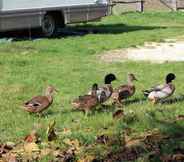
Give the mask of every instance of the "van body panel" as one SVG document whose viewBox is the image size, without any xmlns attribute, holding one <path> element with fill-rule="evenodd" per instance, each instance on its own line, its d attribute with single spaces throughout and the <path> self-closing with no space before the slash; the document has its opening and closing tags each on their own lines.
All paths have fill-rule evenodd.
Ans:
<svg viewBox="0 0 184 162">
<path fill-rule="evenodd" d="M 42 23 L 42 20 L 45 14 L 52 11 L 57 12 L 61 12 L 64 18 L 65 25 L 66 24 L 68 24 L 82 22 L 86 22 L 96 20 L 101 18 L 110 14 L 110 6 L 107 0 L 12 0 L 0 0 L 0 31 L 6 31 L 19 29 L 34 28 L 40 27 Z"/>
</svg>

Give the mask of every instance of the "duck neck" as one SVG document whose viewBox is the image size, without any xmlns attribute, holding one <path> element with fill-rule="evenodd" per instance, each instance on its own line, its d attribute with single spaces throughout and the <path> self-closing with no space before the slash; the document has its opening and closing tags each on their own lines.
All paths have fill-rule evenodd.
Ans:
<svg viewBox="0 0 184 162">
<path fill-rule="evenodd" d="M 111 84 L 109 84 L 107 85 L 108 91 L 110 91 L 111 94 L 113 92 L 113 88 Z"/>
<path fill-rule="evenodd" d="M 96 91 L 92 91 L 91 95 L 94 96 L 96 96 Z"/>
<path fill-rule="evenodd" d="M 129 86 L 134 86 L 133 82 L 129 77 L 127 81 Z"/>
<path fill-rule="evenodd" d="M 112 83 L 110 82 L 112 81 L 105 80 L 105 84 L 107 84 L 107 85 Z"/>
<path fill-rule="evenodd" d="M 51 93 L 47 92 L 46 91 L 45 96 L 49 99 L 47 100 L 51 103 L 53 101 L 53 97 Z"/>
<path fill-rule="evenodd" d="M 170 80 L 166 80 L 166 84 L 172 83 L 172 81 Z"/>
<path fill-rule="evenodd" d="M 53 100 L 53 96 L 51 95 L 46 95 L 46 97 L 47 97 L 49 102 L 51 103 Z"/>
<path fill-rule="evenodd" d="M 108 78 L 105 78 L 104 83 L 107 84 L 111 84 L 112 81 Z"/>
</svg>

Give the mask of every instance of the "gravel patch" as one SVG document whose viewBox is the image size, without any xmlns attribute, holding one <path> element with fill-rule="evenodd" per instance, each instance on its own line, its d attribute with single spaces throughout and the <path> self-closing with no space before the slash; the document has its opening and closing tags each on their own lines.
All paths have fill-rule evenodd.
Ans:
<svg viewBox="0 0 184 162">
<path fill-rule="evenodd" d="M 176 62 L 179 62 L 184 61 L 184 41 L 168 40 L 165 41 L 167 42 L 159 43 L 152 42 L 150 43 L 145 43 L 144 46 L 140 47 L 123 49 L 113 50 L 109 51 L 105 53 L 100 56 L 101 60 L 105 62 L 122 62 L 127 60 L 140 61 L 146 61 L 154 63 Z"/>
</svg>

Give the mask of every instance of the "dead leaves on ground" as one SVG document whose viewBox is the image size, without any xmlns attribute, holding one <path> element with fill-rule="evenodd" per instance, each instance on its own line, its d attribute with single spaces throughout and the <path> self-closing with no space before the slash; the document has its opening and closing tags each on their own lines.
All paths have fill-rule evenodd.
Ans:
<svg viewBox="0 0 184 162">
<path fill-rule="evenodd" d="M 72 132 L 69 128 L 64 128 L 61 133 L 65 137 L 61 142 L 66 146 L 65 149 L 57 148 L 54 145 L 51 141 L 56 140 L 57 135 L 55 127 L 56 123 L 54 121 L 49 124 L 46 133 L 47 141 L 41 141 L 38 133 L 34 130 L 28 135 L 23 139 L 22 143 L 16 144 L 9 142 L 5 144 L 0 144 L 0 162 L 7 162 L 38 161 L 44 157 L 50 155 L 55 159 L 51 162 L 65 162 L 69 161 L 86 162 L 91 162 L 97 159 L 96 158 L 95 155 L 82 155 L 81 159 L 76 160 L 76 156 L 80 154 L 83 151 L 89 147 L 87 146 L 82 146 L 80 142 L 76 139 L 69 138 Z M 133 131 L 131 129 L 127 128 L 122 136 L 121 142 L 116 140 L 113 135 L 103 134 L 96 136 L 96 141 L 94 145 L 90 145 L 93 147 L 98 144 L 105 147 L 109 148 L 113 145 L 119 145 L 120 147 L 119 151 L 115 153 L 107 151 L 105 155 L 106 156 L 103 160 L 104 162 L 125 161 L 133 161 L 142 156 L 146 151 L 149 159 L 153 156 L 160 157 L 161 162 L 180 162 L 184 161 L 184 150 L 175 150 L 174 154 L 165 155 L 161 155 L 160 145 L 169 138 L 173 138 L 166 135 L 163 135 L 160 131 L 156 129 L 151 131 L 146 132 L 140 135 L 135 135 L 134 133 L 126 133 Z M 178 115 L 176 119 L 179 120 L 184 120 L 184 115 Z M 130 134 L 135 136 L 131 138 L 129 134 Z"/>
<path fill-rule="evenodd" d="M 158 130 L 154 130 L 146 132 L 140 136 L 130 137 L 126 135 L 124 137 L 125 145 L 120 148 L 118 152 L 114 153 L 114 152 L 109 153 L 105 159 L 104 161 L 106 162 L 123 161 L 134 161 L 145 154 L 147 152 L 148 157 L 147 161 L 154 157 L 160 157 L 160 160 L 164 162 L 183 162 L 184 160 L 184 149 L 183 151 L 179 150 L 175 151 L 172 155 L 166 155 L 162 156 L 161 153 L 160 146 L 169 139 L 172 138 L 166 135 L 164 135 Z"/>
<path fill-rule="evenodd" d="M 2 155 L 4 155 L 11 151 L 13 148 L 15 144 L 7 145 L 9 144 L 0 144 L 0 158 L 4 156 Z"/>
<path fill-rule="evenodd" d="M 177 117 L 176 115 L 176 120 L 174 121 L 184 121 L 184 115 L 178 115 Z"/>
<path fill-rule="evenodd" d="M 109 136 L 105 135 L 99 135 L 101 136 L 97 136 L 96 142 L 102 144 L 107 144 L 109 141 Z"/>
<path fill-rule="evenodd" d="M 28 143 L 33 143 L 33 142 L 37 143 L 39 138 L 37 133 L 36 130 L 32 130 L 34 131 L 30 131 L 32 132 L 24 138 L 24 141 Z"/>
<path fill-rule="evenodd" d="M 183 154 L 177 153 L 179 154 L 174 154 L 172 156 L 172 154 L 160 156 L 162 157 L 160 158 L 162 161 L 163 162 L 183 162 L 184 160 L 184 154 Z"/>
<path fill-rule="evenodd" d="M 89 155 L 77 161 L 78 162 L 95 162 L 95 160 L 96 160 L 94 156 Z"/>
<path fill-rule="evenodd" d="M 31 131 L 31 133 L 26 136 L 20 143 L 16 144 L 9 142 L 6 144 L 0 144 L 0 162 L 19 162 L 26 161 L 24 162 L 33 161 L 38 161 L 44 157 L 48 155 L 51 155 L 55 160 L 53 161 L 64 162 L 73 159 L 74 159 L 76 153 L 80 151 L 80 145 L 78 140 L 76 139 L 72 139 L 66 138 L 68 139 L 63 140 L 63 143 L 67 145 L 69 147 L 65 150 L 60 150 L 59 148 L 55 148 L 54 144 L 49 142 L 55 140 L 56 140 L 57 135 L 56 134 L 55 125 L 55 121 L 54 121 L 49 124 L 49 125 L 46 132 L 46 136 L 48 141 L 41 141 L 40 137 L 36 130 Z M 70 131 L 70 130 L 65 128 L 62 133 L 66 134 L 71 132 Z"/>
</svg>

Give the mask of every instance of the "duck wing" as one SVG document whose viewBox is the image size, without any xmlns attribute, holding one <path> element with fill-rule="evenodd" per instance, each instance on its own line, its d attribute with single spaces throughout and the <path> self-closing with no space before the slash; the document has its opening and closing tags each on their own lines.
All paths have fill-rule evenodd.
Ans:
<svg viewBox="0 0 184 162">
<path fill-rule="evenodd" d="M 99 102 L 102 103 L 106 101 L 111 97 L 113 90 L 113 89 L 111 85 L 105 85 L 98 87 L 98 90 L 96 91 L 97 97 Z M 88 95 L 91 95 L 92 93 L 92 91 L 89 91 Z"/>
<path fill-rule="evenodd" d="M 86 95 L 82 96 L 79 96 L 78 100 L 82 102 L 85 102 L 91 99 L 93 97 L 90 95 Z"/>
<path fill-rule="evenodd" d="M 149 89 L 143 91 L 144 96 L 147 97 L 148 97 L 151 92 L 156 91 L 160 91 L 165 88 L 165 85 L 158 85 L 154 86 Z"/>
<path fill-rule="evenodd" d="M 119 99 L 123 100 L 121 99 L 125 99 L 133 95 L 135 91 L 135 90 L 134 86 L 124 85 L 123 85 L 119 87 L 115 90 L 115 92 L 116 94 L 117 92 Z"/>
<path fill-rule="evenodd" d="M 97 96 L 100 103 L 102 103 L 108 100 L 111 96 L 113 91 L 112 87 L 108 85 L 103 85 L 105 86 L 99 87 L 99 89 L 97 91 Z"/>
<path fill-rule="evenodd" d="M 80 109 L 78 108 L 83 108 L 81 109 L 85 108 L 89 107 L 87 108 L 95 106 L 97 103 L 97 98 L 91 95 L 83 95 L 85 96 L 80 96 L 72 102 L 72 104 L 74 107 Z"/>
<path fill-rule="evenodd" d="M 119 98 L 121 99 L 125 99 L 131 96 L 131 94 L 129 90 L 128 89 L 120 92 L 119 93 Z"/>
<path fill-rule="evenodd" d="M 158 91 L 159 90 L 155 91 L 152 91 L 148 96 L 149 99 L 154 99 L 155 98 L 159 99 L 163 99 L 168 97 L 172 95 L 173 94 L 175 90 L 175 86 L 171 84 L 165 84 L 165 86 L 161 89 Z"/>
<path fill-rule="evenodd" d="M 46 108 L 51 104 L 46 96 L 38 96 L 34 97 L 30 100 L 24 103 L 24 105 L 23 105 L 26 111 L 31 112 L 39 112 Z"/>
</svg>

